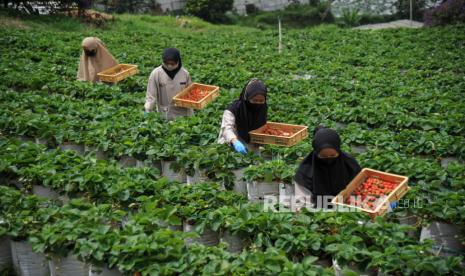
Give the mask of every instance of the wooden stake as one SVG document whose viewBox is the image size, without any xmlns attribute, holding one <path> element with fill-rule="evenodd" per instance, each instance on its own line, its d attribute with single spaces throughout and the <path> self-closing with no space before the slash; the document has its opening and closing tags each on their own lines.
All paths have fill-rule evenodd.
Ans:
<svg viewBox="0 0 465 276">
<path fill-rule="evenodd" d="M 279 37 L 278 52 L 280 55 L 282 51 L 282 35 L 281 24 L 281 20 L 279 16 L 278 19 L 278 25 Z"/>
<path fill-rule="evenodd" d="M 413 0 L 410 0 L 410 24 L 412 27 L 413 23 Z"/>
</svg>

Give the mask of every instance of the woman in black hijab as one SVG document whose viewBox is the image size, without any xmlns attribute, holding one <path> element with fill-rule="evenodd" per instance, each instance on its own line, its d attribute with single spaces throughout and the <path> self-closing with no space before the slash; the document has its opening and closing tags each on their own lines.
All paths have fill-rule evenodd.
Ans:
<svg viewBox="0 0 465 276">
<path fill-rule="evenodd" d="M 341 144 L 340 136 L 334 130 L 320 126 L 315 129 L 314 136 L 312 144 L 313 150 L 304 160 L 299 167 L 294 178 L 297 183 L 311 192 L 314 203 L 316 196 L 325 196 L 323 195 L 335 196 L 346 187 L 355 176 L 361 171 L 361 167 L 355 159 L 346 153 L 342 152 L 340 148 Z"/>
<path fill-rule="evenodd" d="M 181 56 L 179 50 L 174 48 L 168 48 L 163 51 L 162 58 L 162 64 L 153 70 L 150 75 L 147 87 L 146 100 L 144 107 L 146 112 L 157 111 L 167 120 L 171 120 L 181 116 L 193 116 L 193 110 L 189 108 L 178 107 L 174 105 L 173 98 L 185 88 L 191 84 L 191 78 L 189 73 L 182 65 Z"/>
<path fill-rule="evenodd" d="M 245 154 L 248 149 L 254 151 L 258 151 L 258 146 L 250 144 L 250 139 L 249 132 L 253 130 L 257 129 L 266 124 L 267 120 L 267 113 L 268 107 L 266 102 L 267 98 L 267 89 L 264 83 L 260 80 L 256 79 L 251 79 L 243 89 L 238 100 L 234 101 L 224 112 L 219 139 L 219 143 L 229 143 L 238 152 Z"/>
</svg>

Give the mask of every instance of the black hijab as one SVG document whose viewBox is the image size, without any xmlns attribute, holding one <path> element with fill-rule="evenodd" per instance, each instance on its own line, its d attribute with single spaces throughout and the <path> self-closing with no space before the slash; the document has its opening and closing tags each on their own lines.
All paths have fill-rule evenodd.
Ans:
<svg viewBox="0 0 465 276">
<path fill-rule="evenodd" d="M 175 62 L 178 63 L 178 67 L 175 69 L 171 71 L 167 70 L 162 64 L 162 67 L 166 74 L 172 79 L 173 79 L 182 67 L 181 55 L 179 50 L 175 48 L 169 48 L 165 49 L 162 55 L 163 64 L 170 60 Z"/>
<path fill-rule="evenodd" d="M 267 111 L 268 107 L 266 102 L 263 104 L 253 104 L 248 101 L 258 94 L 267 97 L 267 89 L 264 83 L 260 80 L 256 79 L 251 79 L 243 89 L 239 99 L 233 102 L 227 109 L 233 113 L 235 117 L 236 128 L 239 136 L 244 142 L 249 143 L 250 139 L 249 132 L 253 130 L 257 129 L 266 124 L 267 120 Z"/>
<path fill-rule="evenodd" d="M 312 144 L 313 150 L 304 160 L 299 167 L 295 176 L 295 181 L 299 184 L 310 190 L 314 196 L 323 195 L 330 195 L 335 196 L 348 185 L 353 178 L 361 171 L 361 167 L 355 159 L 349 155 L 340 150 L 341 140 L 337 132 L 331 129 L 322 127 L 318 127 L 315 131 Z M 325 148 L 331 148 L 338 151 L 339 156 L 331 160 L 326 160 L 318 158 L 318 153 Z"/>
</svg>

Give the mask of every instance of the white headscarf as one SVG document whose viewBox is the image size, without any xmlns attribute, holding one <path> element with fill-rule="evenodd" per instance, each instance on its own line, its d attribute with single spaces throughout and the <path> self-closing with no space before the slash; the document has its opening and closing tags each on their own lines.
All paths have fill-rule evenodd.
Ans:
<svg viewBox="0 0 465 276">
<path fill-rule="evenodd" d="M 82 42 L 83 53 L 81 54 L 79 66 L 77 74 L 77 79 L 83 81 L 90 81 L 94 82 L 98 81 L 97 74 L 107 69 L 117 65 L 118 63 L 116 60 L 106 48 L 105 44 L 97 37 L 86 37 Z M 96 54 L 90 57 L 85 54 L 84 49 L 90 51 L 95 50 Z"/>
</svg>

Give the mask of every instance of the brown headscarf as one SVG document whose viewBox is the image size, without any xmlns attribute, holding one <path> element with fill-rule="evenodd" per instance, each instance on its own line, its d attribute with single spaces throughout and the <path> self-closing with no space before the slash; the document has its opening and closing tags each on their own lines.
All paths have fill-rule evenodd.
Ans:
<svg viewBox="0 0 465 276">
<path fill-rule="evenodd" d="M 97 74 L 107 69 L 117 65 L 118 63 L 116 60 L 106 48 L 105 44 L 97 37 L 86 37 L 82 42 L 83 53 L 81 54 L 79 66 L 77 74 L 77 79 L 83 81 L 90 81 L 94 82 L 98 81 Z M 87 56 L 83 50 L 91 51 L 95 51 L 97 53 L 93 56 Z"/>
</svg>

